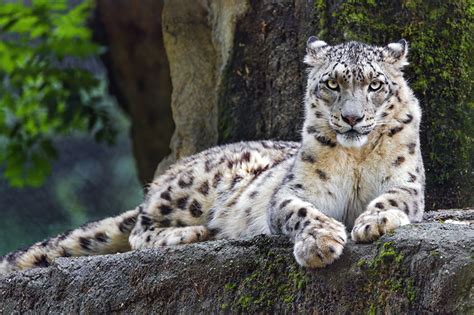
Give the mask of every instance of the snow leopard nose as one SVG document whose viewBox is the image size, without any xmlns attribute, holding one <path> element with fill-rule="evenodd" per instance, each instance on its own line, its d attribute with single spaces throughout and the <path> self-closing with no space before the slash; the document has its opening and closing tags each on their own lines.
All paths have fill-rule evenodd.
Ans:
<svg viewBox="0 0 474 315">
<path fill-rule="evenodd" d="M 348 124 L 352 127 L 358 123 L 358 122 L 362 121 L 365 115 L 359 116 L 353 115 L 349 115 L 345 116 L 341 114 L 341 116 L 342 120 Z"/>
</svg>

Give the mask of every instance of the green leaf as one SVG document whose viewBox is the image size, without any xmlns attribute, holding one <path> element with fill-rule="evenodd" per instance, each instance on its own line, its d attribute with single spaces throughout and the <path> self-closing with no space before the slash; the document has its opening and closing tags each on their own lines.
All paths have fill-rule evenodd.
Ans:
<svg viewBox="0 0 474 315">
<path fill-rule="evenodd" d="M 99 141 L 113 142 L 115 130 L 104 104 L 105 88 L 92 73 L 64 64 L 63 58 L 74 59 L 78 65 L 85 57 L 96 56 L 102 49 L 91 41 L 91 32 L 87 27 L 86 22 L 92 7 L 92 1 L 84 1 L 70 9 L 67 0 L 33 0 L 29 6 L 19 2 L 4 3 L 0 0 L 0 31 L 3 37 L 0 43 L 0 167 L 4 169 L 3 174 L 10 184 L 17 187 L 32 186 L 39 186 L 51 171 L 51 161 L 58 156 L 51 138 L 78 132 L 88 132 Z"/>
<path fill-rule="evenodd" d="M 10 29 L 11 32 L 20 33 L 30 33 L 32 29 L 34 29 L 35 26 L 38 22 L 38 18 L 35 16 L 25 16 L 20 19 L 14 23 Z"/>
</svg>

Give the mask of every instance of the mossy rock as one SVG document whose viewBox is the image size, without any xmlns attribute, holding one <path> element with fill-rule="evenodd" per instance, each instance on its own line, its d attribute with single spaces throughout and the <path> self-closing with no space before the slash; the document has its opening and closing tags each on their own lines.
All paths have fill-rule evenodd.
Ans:
<svg viewBox="0 0 474 315">
<path fill-rule="evenodd" d="M 292 257 L 272 249 L 258 255 L 259 258 L 254 270 L 242 279 L 235 282 L 229 282 L 225 286 L 226 295 L 232 297 L 221 305 L 222 310 L 234 312 L 262 312 L 270 310 L 274 308 L 274 304 L 280 304 L 285 312 L 293 311 L 293 304 L 300 295 L 309 280 L 304 268 L 298 266 Z"/>
<path fill-rule="evenodd" d="M 349 240 L 340 259 L 325 268 L 312 270 L 298 266 L 293 256 L 293 245 L 283 236 L 262 236 L 241 240 L 220 240 L 201 243 L 144 250 L 112 255 L 58 259 L 50 266 L 0 277 L 0 314 L 75 313 L 154 314 L 168 313 L 179 314 L 315 314 L 368 314 L 432 314 L 474 314 L 473 294 L 474 266 L 472 246 L 474 227 L 468 224 L 437 223 L 438 217 L 434 221 L 401 227 L 390 235 L 386 235 L 374 244 L 355 244 Z M 464 211 L 469 213 L 468 221 L 474 216 L 474 211 Z M 449 211 L 441 211 L 446 217 Z M 453 219 L 462 219 L 454 215 Z"/>
</svg>

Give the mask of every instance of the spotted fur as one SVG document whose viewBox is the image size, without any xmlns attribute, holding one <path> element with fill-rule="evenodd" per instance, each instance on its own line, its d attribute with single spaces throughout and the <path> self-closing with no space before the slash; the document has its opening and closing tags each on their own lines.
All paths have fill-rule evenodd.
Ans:
<svg viewBox="0 0 474 315">
<path fill-rule="evenodd" d="M 346 228 L 352 228 L 351 236 L 357 242 L 369 242 L 402 225 L 422 220 L 424 205 L 424 172 L 419 143 L 419 128 L 421 113 L 417 100 L 403 78 L 401 68 L 406 65 L 407 43 L 403 40 L 381 48 L 354 42 L 333 46 L 312 37 L 308 41 L 305 63 L 310 65 L 305 98 L 305 117 L 301 143 L 272 141 L 238 143 L 214 148 L 181 160 L 151 183 L 144 202 L 137 208 L 119 216 L 88 224 L 80 228 L 7 255 L 0 262 L 0 273 L 49 265 L 57 257 L 101 254 L 161 246 L 168 246 L 214 239 L 250 237 L 260 234 L 284 234 L 294 242 L 294 255 L 300 265 L 313 268 L 327 266 L 340 256 L 347 240 Z"/>
</svg>

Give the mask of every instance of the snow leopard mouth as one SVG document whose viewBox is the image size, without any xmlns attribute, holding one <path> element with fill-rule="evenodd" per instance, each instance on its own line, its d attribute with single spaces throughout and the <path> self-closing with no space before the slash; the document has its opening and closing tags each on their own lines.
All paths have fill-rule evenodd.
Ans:
<svg viewBox="0 0 474 315">
<path fill-rule="evenodd" d="M 350 129 L 348 130 L 343 132 L 338 130 L 336 130 L 336 133 L 339 135 L 344 135 L 344 136 L 349 138 L 352 137 L 365 136 L 369 134 L 371 132 L 369 131 L 363 132 L 355 130 L 356 129 Z"/>
<path fill-rule="evenodd" d="M 353 129 L 352 129 L 345 132 L 337 132 L 337 134 L 336 138 L 339 144 L 340 144 L 344 147 L 361 147 L 367 143 L 367 134 L 369 133 L 361 133 Z"/>
<path fill-rule="evenodd" d="M 362 134 L 357 131 L 353 129 L 350 130 L 339 134 L 345 135 L 344 136 L 349 138 L 353 137 L 357 137 Z"/>
</svg>

